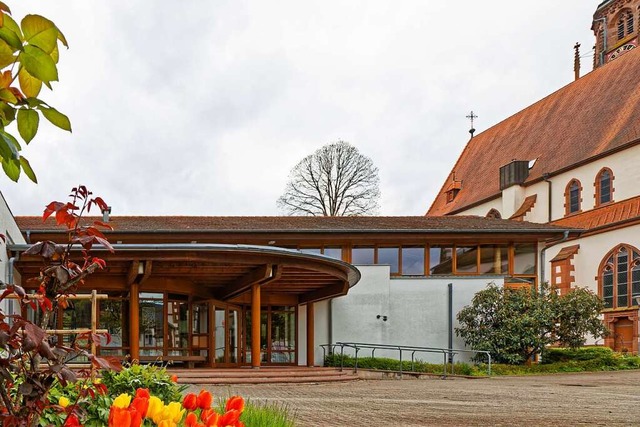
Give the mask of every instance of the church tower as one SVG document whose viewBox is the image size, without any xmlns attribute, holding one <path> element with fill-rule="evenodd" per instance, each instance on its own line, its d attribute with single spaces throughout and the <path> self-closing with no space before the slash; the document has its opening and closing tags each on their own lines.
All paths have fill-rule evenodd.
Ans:
<svg viewBox="0 0 640 427">
<path fill-rule="evenodd" d="M 592 26 L 596 39 L 594 58 L 594 68 L 599 67 L 617 58 L 632 49 L 638 47 L 638 38 L 640 23 L 640 0 L 604 0 L 598 7 L 595 13 Z"/>
</svg>

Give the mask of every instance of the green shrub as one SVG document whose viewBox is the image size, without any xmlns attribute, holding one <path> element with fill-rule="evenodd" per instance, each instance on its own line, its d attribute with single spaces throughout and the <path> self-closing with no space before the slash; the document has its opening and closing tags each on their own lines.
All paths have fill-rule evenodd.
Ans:
<svg viewBox="0 0 640 427">
<path fill-rule="evenodd" d="M 102 382 L 107 388 L 111 396 L 117 396 L 122 393 L 135 394 L 136 389 L 141 388 L 148 388 L 151 394 L 158 397 L 166 404 L 172 401 L 182 401 L 182 392 L 188 387 L 184 385 L 179 385 L 172 381 L 170 376 L 164 367 L 149 365 L 130 364 L 120 372 L 110 371 L 103 371 L 102 376 Z"/>
<path fill-rule="evenodd" d="M 550 348 L 545 351 L 542 359 L 542 363 L 546 364 L 558 362 L 564 362 L 574 360 L 589 360 L 606 357 L 612 357 L 614 353 L 609 347 L 583 347 L 575 349 L 565 348 Z"/>
<path fill-rule="evenodd" d="M 491 369 L 492 375 L 533 375 L 557 373 L 590 372 L 640 369 L 640 357 L 616 353 L 607 348 L 592 347 L 570 351 L 563 349 L 553 349 L 546 357 L 547 362 L 538 364 L 526 365 L 492 364 Z M 370 358 L 358 358 L 358 367 L 363 369 L 399 371 L 400 366 L 399 361 L 393 359 L 379 358 L 374 359 Z M 454 363 L 454 375 L 483 376 L 487 374 L 488 366 L 483 363 L 472 365 L 464 363 Z M 444 369 L 443 364 L 431 364 L 416 360 L 413 371 L 421 373 L 442 374 Z M 341 359 L 340 355 L 335 354 L 325 357 L 325 366 L 341 367 Z M 348 356 L 344 356 L 343 367 L 348 368 L 353 368 L 355 364 L 355 358 Z M 411 361 L 403 361 L 403 372 L 411 372 Z M 561 361 L 550 362 L 549 358 L 554 358 Z"/>
</svg>

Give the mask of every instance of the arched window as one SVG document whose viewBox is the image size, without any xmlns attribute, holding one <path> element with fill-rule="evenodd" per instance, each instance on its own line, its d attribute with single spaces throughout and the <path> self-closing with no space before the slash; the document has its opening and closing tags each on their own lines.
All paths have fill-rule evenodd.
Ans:
<svg viewBox="0 0 640 427">
<path fill-rule="evenodd" d="M 637 305 L 635 298 L 640 297 L 640 251 L 632 246 L 623 244 L 615 248 L 605 256 L 599 270 L 599 290 L 604 302 L 606 308 L 623 308 Z"/>
<path fill-rule="evenodd" d="M 501 219 L 502 217 L 500 213 L 497 209 L 493 208 L 486 214 L 486 218 Z"/>
<path fill-rule="evenodd" d="M 594 184 L 596 189 L 595 193 L 596 205 L 597 206 L 608 203 L 613 201 L 613 181 L 614 177 L 612 171 L 608 168 L 603 168 L 596 176 L 595 182 Z"/>
<path fill-rule="evenodd" d="M 622 40 L 625 36 L 630 35 L 634 32 L 634 15 L 632 11 L 628 10 L 621 13 L 617 23 L 617 36 L 618 40 Z"/>
<path fill-rule="evenodd" d="M 582 188 L 580 182 L 576 179 L 572 179 L 569 183 L 566 188 L 565 193 L 565 205 L 566 215 L 567 215 L 581 211 L 581 204 L 582 200 L 581 195 Z"/>
</svg>

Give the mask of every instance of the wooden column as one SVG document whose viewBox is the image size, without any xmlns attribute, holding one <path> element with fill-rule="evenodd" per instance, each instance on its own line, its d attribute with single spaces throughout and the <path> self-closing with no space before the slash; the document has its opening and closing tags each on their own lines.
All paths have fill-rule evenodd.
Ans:
<svg viewBox="0 0 640 427">
<path fill-rule="evenodd" d="M 314 323 L 315 318 L 314 313 L 314 302 L 309 302 L 306 306 L 306 323 L 307 357 L 307 367 L 314 367 L 314 355 L 315 351 L 314 332 L 315 328 Z"/>
<path fill-rule="evenodd" d="M 130 298 L 129 302 L 130 308 L 130 330 L 129 328 L 130 336 L 130 351 L 132 360 L 139 360 L 139 288 L 139 283 L 132 283 L 130 286 Z"/>
<path fill-rule="evenodd" d="M 208 350 L 209 366 L 214 368 L 216 360 L 216 341 L 215 314 L 215 305 L 211 302 L 207 302 L 208 310 L 208 341 Z"/>
<path fill-rule="evenodd" d="M 251 325 L 251 364 L 253 369 L 259 369 L 261 364 L 260 349 L 260 337 L 261 315 L 260 311 L 261 307 L 260 286 L 259 284 L 252 284 Z"/>
</svg>

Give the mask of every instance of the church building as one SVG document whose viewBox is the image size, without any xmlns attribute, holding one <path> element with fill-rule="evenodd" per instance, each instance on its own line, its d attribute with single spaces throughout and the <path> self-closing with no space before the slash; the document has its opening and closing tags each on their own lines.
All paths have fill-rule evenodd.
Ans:
<svg viewBox="0 0 640 427">
<path fill-rule="evenodd" d="M 636 162 L 640 157 L 640 49 L 636 49 L 640 24 L 640 0 L 607 0 L 597 6 L 592 25 L 595 36 L 594 70 L 573 82 L 472 138 L 467 144 L 428 211 L 427 216 L 476 215 L 553 225 L 584 230 L 579 236 L 564 236 L 556 241 L 545 243 L 540 249 L 540 281 L 549 281 L 561 294 L 577 286 L 587 287 L 603 297 L 606 307 L 602 318 L 613 334 L 605 340 L 596 342 L 621 351 L 638 352 L 638 313 L 640 302 L 640 171 Z"/>
</svg>

